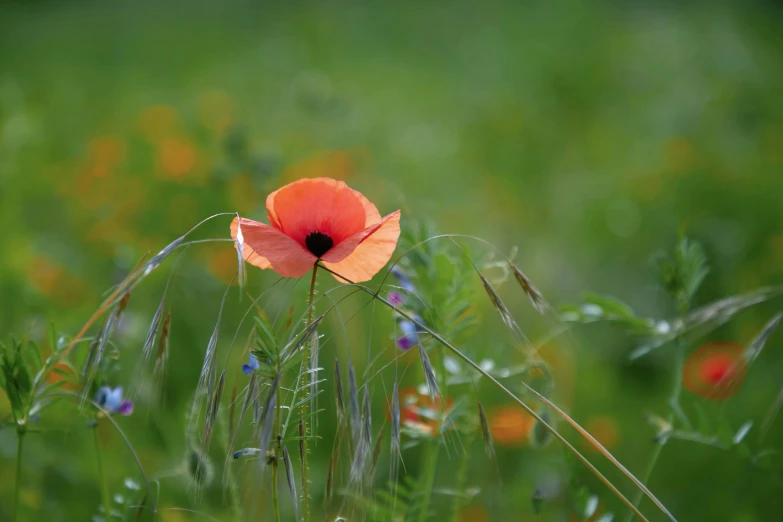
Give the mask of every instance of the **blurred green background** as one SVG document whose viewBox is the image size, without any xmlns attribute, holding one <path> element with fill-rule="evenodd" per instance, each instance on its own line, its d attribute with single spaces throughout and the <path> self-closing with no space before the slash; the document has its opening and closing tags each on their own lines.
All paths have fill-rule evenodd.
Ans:
<svg viewBox="0 0 783 522">
<path fill-rule="evenodd" d="M 147 251 L 157 252 L 204 217 L 227 210 L 262 220 L 266 193 L 299 177 L 323 175 L 343 179 L 369 197 L 384 213 L 402 207 L 404 221 L 433 220 L 439 231 L 479 235 L 508 251 L 517 246 L 519 263 L 553 303 L 578 302 L 586 290 L 612 294 L 646 315 L 671 318 L 676 312 L 656 286 L 650 255 L 672 247 L 682 229 L 704 245 L 713 268 L 696 300 L 700 303 L 783 281 L 783 11 L 777 2 L 312 2 L 294 3 L 214 2 L 36 2 L 2 3 L 0 18 L 0 334 L 41 336 L 48 321 L 72 336 L 97 307 L 105 291 L 120 280 Z M 561 396 L 577 421 L 611 427 L 615 456 L 640 475 L 653 446 L 643 412 L 665 414 L 671 369 L 666 350 L 631 364 L 626 360 L 633 341 L 609 326 L 577 328 L 561 383 Z M 190 249 L 172 293 L 172 353 L 165 412 L 152 422 L 142 407 L 131 419 L 119 419 L 152 474 L 176 465 L 185 450 L 184 419 L 223 291 L 237 264 L 232 247 L 216 244 Z M 737 454 L 676 440 L 667 445 L 649 485 L 681 521 L 777 521 L 783 514 L 782 487 Z M 25 520 L 88 520 L 99 502 L 92 448 L 81 422 L 46 422 L 51 431 L 30 443 L 22 494 Z M 529 498 L 552 458 L 529 449 L 501 450 L 499 465 L 488 463 L 477 444 L 470 471 L 480 489 L 464 519 L 537 520 Z M 763 416 L 783 383 L 781 336 L 776 335 L 740 393 L 727 405 L 703 404 L 709 414 L 726 416 L 734 425 Z M 122 344 L 132 351 L 142 342 L 169 272 L 170 263 L 134 292 Z M 471 340 L 477 352 L 504 361 L 508 337 L 485 298 L 481 300 L 482 338 Z M 742 315 L 707 339 L 747 343 L 776 309 L 774 303 Z M 198 505 L 187 495 L 187 481 L 163 484 L 162 504 L 197 507 L 229 519 L 218 485 Z M 0 519 L 10 516 L 15 441 L 13 430 L 0 430 Z M 116 489 L 134 468 L 121 440 L 107 429 L 104 442 L 113 450 L 108 471 Z M 547 327 L 527 312 L 523 294 L 502 288 L 532 337 L 544 336 Z M 577 465 L 573 471 L 602 497 L 602 510 L 621 513 L 618 502 Z M 224 331 L 231 333 L 246 305 L 230 299 Z M 198 237 L 226 236 L 229 218 L 207 224 Z M 252 291 L 276 281 L 274 274 L 250 271 Z M 629 494 L 634 489 L 602 462 L 600 467 Z M 777 422 L 768 440 L 780 440 L 783 430 Z M 653 521 L 662 519 L 648 503 L 642 505 Z M 448 487 L 448 463 L 436 483 Z M 169 513 L 163 520 L 191 520 L 182 513 Z M 539 519 L 567 520 L 560 510 Z M 61 420 L 74 412 L 63 406 Z"/>
</svg>

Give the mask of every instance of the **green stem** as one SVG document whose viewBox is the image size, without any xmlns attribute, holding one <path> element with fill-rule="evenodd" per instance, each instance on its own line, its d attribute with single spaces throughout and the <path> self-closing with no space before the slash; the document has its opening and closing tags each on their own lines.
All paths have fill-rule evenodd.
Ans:
<svg viewBox="0 0 783 522">
<path fill-rule="evenodd" d="M 307 460 L 308 412 L 310 401 L 305 400 L 302 404 L 301 409 L 301 416 L 303 425 L 302 454 L 302 514 L 304 522 L 309 522 L 309 485 L 308 476 L 309 468 Z M 305 395 L 310 392 L 309 385 L 311 378 L 315 378 L 308 372 L 312 355 L 313 344 L 312 339 L 307 339 L 305 346 L 306 353 L 303 362 L 303 368 L 304 372 L 302 380 L 302 389 L 305 390 Z M 315 293 L 318 264 L 313 265 L 309 294 L 307 322 L 306 323 L 305 330 L 310 326 L 313 320 L 314 312 L 313 304 Z"/>
<path fill-rule="evenodd" d="M 272 501 L 274 518 L 275 522 L 281 522 L 279 506 L 278 478 L 279 460 L 281 457 L 279 450 L 280 450 L 280 439 L 278 438 L 273 445 L 275 458 L 272 464 Z M 281 408 L 280 399 L 281 395 L 279 385 L 276 392 L 275 409 L 275 429 L 274 433 L 279 434 L 281 429 Z M 280 372 L 280 368 L 278 368 L 278 372 Z"/>
<path fill-rule="evenodd" d="M 451 522 L 458 522 L 460 519 L 460 510 L 465 505 L 466 501 L 463 495 L 464 493 L 467 476 L 470 452 L 466 451 L 462 454 L 457 474 L 457 489 L 452 508 Z M 472 435 L 468 440 L 466 446 L 467 448 L 471 447 L 473 440 Z"/>
<path fill-rule="evenodd" d="M 111 502 L 109 492 L 106 481 L 103 465 L 99 439 L 97 429 L 97 425 L 93 429 L 99 477 L 101 488 L 102 499 L 106 520 L 111 520 Z"/>
<path fill-rule="evenodd" d="M 25 432 L 19 428 L 17 431 L 17 459 L 14 500 L 14 508 L 11 521 L 16 522 L 19 508 L 19 501 L 21 485 L 22 459 L 23 445 Z"/>
<path fill-rule="evenodd" d="M 691 424 L 680 404 L 680 400 L 682 389 L 682 382 L 684 367 L 684 363 L 685 343 L 680 335 L 675 342 L 675 370 L 672 389 L 668 402 L 672 411 L 666 420 L 668 425 L 672 426 L 676 416 L 691 430 Z M 662 437 L 656 444 L 655 448 L 648 461 L 644 474 L 641 479 L 643 484 L 648 485 L 662 451 L 663 445 L 667 442 L 667 437 Z M 634 507 L 638 508 L 642 501 L 644 496 L 642 491 L 639 491 L 633 500 Z M 624 521 L 629 522 L 633 519 L 633 512 L 629 512 Z"/>
<path fill-rule="evenodd" d="M 418 522 L 426 522 L 430 509 L 431 498 L 436 474 L 439 446 L 436 441 L 429 441 L 425 448 L 426 453 L 424 457 L 424 463 L 421 475 L 420 486 L 420 490 L 423 496 L 419 513 Z"/>
</svg>

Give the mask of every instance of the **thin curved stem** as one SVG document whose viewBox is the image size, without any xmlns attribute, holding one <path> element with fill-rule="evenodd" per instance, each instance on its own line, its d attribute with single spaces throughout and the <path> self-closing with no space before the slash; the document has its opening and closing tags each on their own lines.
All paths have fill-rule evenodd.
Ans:
<svg viewBox="0 0 783 522">
<path fill-rule="evenodd" d="M 147 490 L 148 498 L 150 498 L 152 512 L 154 517 L 157 510 L 156 503 L 153 499 L 152 490 L 148 479 L 145 473 L 142 465 L 128 438 L 121 428 L 108 412 L 94 401 L 90 399 L 83 399 L 80 395 L 70 392 L 53 393 L 51 396 L 56 396 L 69 397 L 78 401 L 89 404 L 94 407 L 97 411 L 103 413 L 105 417 L 113 426 L 122 437 L 126 444 L 138 468 L 143 481 Z"/>
<path fill-rule="evenodd" d="M 426 522 L 430 512 L 432 491 L 434 486 L 439 448 L 438 444 L 434 441 L 430 441 L 425 448 L 426 453 L 424 457 L 424 465 L 421 475 L 422 479 L 420 485 L 422 493 L 424 497 L 420 507 L 418 522 Z"/>
<path fill-rule="evenodd" d="M 108 521 L 112 518 L 111 511 L 111 501 L 105 475 L 97 429 L 97 425 L 92 428 L 93 432 L 96 451 L 96 457 L 103 505 L 105 517 Z"/>
<path fill-rule="evenodd" d="M 14 508 L 11 521 L 16 522 L 19 509 L 19 501 L 21 485 L 22 457 L 24 438 L 24 431 L 17 430 L 17 458 L 14 500 Z"/>
<path fill-rule="evenodd" d="M 680 402 L 680 398 L 682 390 L 682 377 L 684 369 L 684 361 L 685 343 L 680 335 L 675 344 L 676 355 L 675 356 L 675 373 L 673 381 L 672 391 L 668 401 L 672 411 L 666 420 L 668 425 L 672 426 L 676 415 L 690 430 L 691 424 L 681 407 Z M 642 478 L 644 484 L 648 484 L 650 480 L 662 452 L 663 447 L 666 442 L 666 437 L 662 437 L 660 440 L 656 441 L 656 446 L 648 461 L 644 474 Z M 640 490 L 634 498 L 634 506 L 638 507 L 641 503 L 643 499 L 643 495 Z M 629 513 L 624 522 L 630 522 L 633 516 Z"/>
<path fill-rule="evenodd" d="M 456 356 L 479 373 L 510 398 L 522 407 L 556 438 L 578 459 L 626 505 L 639 519 L 646 522 L 647 520 L 633 503 L 629 500 L 585 457 L 556 430 L 537 413 L 501 383 L 493 377 L 472 360 L 439 334 L 420 322 L 407 313 L 365 286 L 348 281 L 353 285 L 371 295 L 402 316 L 412 322 L 423 331 L 427 332 L 437 341 L 448 349 Z M 667 516 L 673 522 L 677 521 L 663 505 L 643 484 L 608 453 L 603 454 L 611 460 L 613 464 L 623 471 Z M 321 265 L 327 272 L 334 273 L 328 268 Z M 348 280 L 339 274 L 334 274 L 343 279 Z"/>
</svg>

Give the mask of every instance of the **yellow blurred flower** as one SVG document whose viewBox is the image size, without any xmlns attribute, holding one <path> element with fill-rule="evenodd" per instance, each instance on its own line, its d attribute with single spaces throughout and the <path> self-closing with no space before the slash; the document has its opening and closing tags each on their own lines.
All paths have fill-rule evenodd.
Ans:
<svg viewBox="0 0 783 522">
<path fill-rule="evenodd" d="M 285 170 L 282 175 L 282 183 L 288 183 L 302 178 L 325 177 L 332 178 L 338 180 L 345 181 L 351 177 L 354 173 L 356 168 L 355 162 L 351 155 L 346 151 L 336 150 L 331 150 L 318 153 L 296 162 Z"/>
<path fill-rule="evenodd" d="M 179 115 L 176 109 L 169 106 L 161 105 L 154 105 L 144 109 L 139 116 L 138 123 L 138 127 L 140 132 L 144 138 L 151 142 L 156 142 L 164 138 L 172 135 L 177 129 L 179 122 Z"/>
<path fill-rule="evenodd" d="M 249 175 L 245 173 L 232 176 L 227 183 L 227 194 L 229 202 L 232 211 L 237 211 L 242 214 L 250 214 L 262 200 L 260 191 L 255 187 Z"/>
<path fill-rule="evenodd" d="M 665 162 L 667 171 L 681 175 L 689 173 L 694 166 L 696 157 L 696 152 L 692 143 L 687 139 L 680 137 L 673 137 L 666 142 L 664 154 Z"/>
<path fill-rule="evenodd" d="M 235 109 L 235 104 L 233 100 L 226 92 L 218 90 L 210 90 L 200 94 L 197 101 L 199 117 L 204 126 L 217 133 L 221 133 L 225 131 L 232 122 Z"/>
</svg>

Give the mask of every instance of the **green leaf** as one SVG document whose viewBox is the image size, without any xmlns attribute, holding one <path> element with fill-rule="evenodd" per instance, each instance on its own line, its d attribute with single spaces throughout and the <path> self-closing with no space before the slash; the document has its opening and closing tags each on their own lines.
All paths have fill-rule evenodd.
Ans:
<svg viewBox="0 0 783 522">
<path fill-rule="evenodd" d="M 39 349 L 34 341 L 28 341 L 27 345 L 29 349 L 28 351 L 32 357 L 36 368 L 39 368 L 43 366 L 42 356 Z"/>
</svg>

